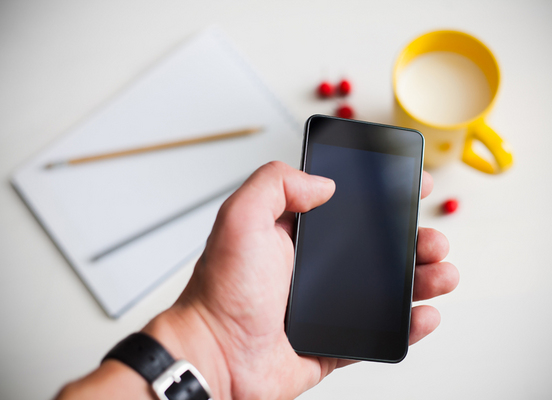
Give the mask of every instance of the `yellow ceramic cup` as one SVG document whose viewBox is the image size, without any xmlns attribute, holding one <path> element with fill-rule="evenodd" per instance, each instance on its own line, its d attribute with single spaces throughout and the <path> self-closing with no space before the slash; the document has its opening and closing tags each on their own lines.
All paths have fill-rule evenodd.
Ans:
<svg viewBox="0 0 552 400">
<path fill-rule="evenodd" d="M 513 158 L 509 145 L 491 128 L 486 124 L 485 119 L 494 105 L 500 82 L 500 71 L 496 60 L 492 53 L 482 42 L 470 35 L 456 31 L 444 30 L 431 32 L 423 35 L 411 42 L 401 53 L 396 62 L 393 73 L 393 86 L 395 102 L 395 114 L 396 124 L 421 131 L 426 139 L 425 166 L 429 168 L 435 168 L 454 160 L 460 159 L 465 163 L 480 171 L 491 174 L 501 173 L 511 167 Z M 425 120 L 406 107 L 398 91 L 398 81 L 401 74 L 410 63 L 418 57 L 433 52 L 449 52 L 458 54 L 470 60 L 479 68 L 486 78 L 490 92 L 490 99 L 482 111 L 466 120 L 451 124 L 435 123 L 429 120 Z M 474 140 L 478 140 L 487 147 L 492 156 L 490 161 L 476 153 L 473 148 Z"/>
</svg>

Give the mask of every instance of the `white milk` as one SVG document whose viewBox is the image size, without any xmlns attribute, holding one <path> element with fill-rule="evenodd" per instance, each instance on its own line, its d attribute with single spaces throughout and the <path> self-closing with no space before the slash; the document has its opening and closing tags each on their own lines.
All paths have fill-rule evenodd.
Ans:
<svg viewBox="0 0 552 400">
<path fill-rule="evenodd" d="M 415 59 L 403 70 L 398 79 L 397 86 L 397 93 L 405 108 L 414 116 L 429 123 L 440 125 L 452 125 L 472 119 L 485 109 L 491 100 L 491 93 L 488 82 L 484 74 L 476 64 L 464 56 L 451 52 L 432 52 L 420 56 Z"/>
</svg>

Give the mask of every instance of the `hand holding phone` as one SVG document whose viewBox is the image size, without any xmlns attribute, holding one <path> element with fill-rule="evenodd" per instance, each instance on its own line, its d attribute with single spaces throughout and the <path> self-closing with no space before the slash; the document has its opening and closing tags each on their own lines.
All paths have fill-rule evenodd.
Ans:
<svg viewBox="0 0 552 400">
<path fill-rule="evenodd" d="M 422 135 L 415 130 L 316 115 L 307 120 L 303 151 L 302 170 L 310 174 L 320 175 L 333 179 L 336 184 L 336 193 L 327 203 L 306 213 L 297 215 L 295 262 L 286 321 L 286 332 L 293 347 L 298 353 L 351 359 L 400 362 L 407 354 L 417 233 L 418 211 L 421 189 L 424 140 Z"/>
<path fill-rule="evenodd" d="M 301 357 L 295 352 L 283 330 L 283 324 L 292 273 L 294 247 L 291 234 L 295 212 L 315 211 L 325 205 L 335 191 L 335 183 L 306 174 L 280 162 L 273 162 L 259 168 L 221 207 L 205 249 L 185 290 L 173 306 L 153 319 L 144 329 L 172 352 L 192 362 L 207 380 L 217 398 L 229 397 L 272 398 L 294 398 L 315 385 L 336 368 L 350 364 L 350 361 L 323 357 Z M 421 228 L 419 232 L 414 300 L 425 300 L 450 292 L 458 283 L 458 273 L 453 265 L 439 262 L 446 256 L 448 247 L 446 238 L 434 230 Z M 418 341 L 433 331 L 439 323 L 439 312 L 427 304 L 412 309 L 410 344 Z M 108 385 L 117 384 L 112 375 L 101 375 L 109 365 L 105 362 L 100 368 L 85 378 L 71 385 L 75 397 L 84 392 L 105 390 L 98 378 Z M 431 177 L 425 175 L 422 196 L 427 196 L 431 190 Z M 140 391 L 146 387 L 138 383 L 135 388 Z"/>
</svg>

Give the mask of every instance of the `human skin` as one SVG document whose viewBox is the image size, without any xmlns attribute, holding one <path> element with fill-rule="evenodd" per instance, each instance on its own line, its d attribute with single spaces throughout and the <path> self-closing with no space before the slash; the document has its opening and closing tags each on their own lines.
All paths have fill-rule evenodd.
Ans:
<svg viewBox="0 0 552 400">
<path fill-rule="evenodd" d="M 142 331 L 157 339 L 177 359 L 186 358 L 202 373 L 212 389 L 214 399 L 292 399 L 315 385 L 335 369 L 352 363 L 352 361 L 321 357 L 300 356 L 292 349 L 284 330 L 284 320 L 293 266 L 294 248 L 291 236 L 294 213 L 305 212 L 326 202 L 335 190 L 334 182 L 325 178 L 309 175 L 279 162 L 272 162 L 258 169 L 221 207 L 205 248 L 185 289 L 173 306 L 153 319 Z M 413 297 L 414 301 L 425 300 L 450 292 L 458 285 L 458 271 L 452 264 L 442 261 L 448 252 L 448 240 L 440 233 L 430 228 L 419 228 Z M 155 398 L 144 379 L 130 368 L 116 360 L 108 360 L 87 376 L 66 386 L 59 395 L 59 399 L 114 398 L 150 399 Z M 415 343 L 433 331 L 440 323 L 440 315 L 434 307 L 423 305 L 412 308 L 410 344 Z M 431 175 L 423 173 L 422 199 L 430 193 L 433 185 Z"/>
</svg>

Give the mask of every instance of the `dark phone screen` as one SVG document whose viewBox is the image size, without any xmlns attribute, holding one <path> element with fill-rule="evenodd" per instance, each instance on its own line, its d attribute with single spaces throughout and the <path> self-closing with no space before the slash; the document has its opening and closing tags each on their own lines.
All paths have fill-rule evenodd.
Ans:
<svg viewBox="0 0 552 400">
<path fill-rule="evenodd" d="M 296 291 L 302 294 L 295 299 L 294 309 L 295 317 L 305 322 L 322 323 L 330 321 L 334 325 L 384 331 L 399 331 L 406 264 L 411 190 L 414 173 L 414 158 L 313 143 L 310 173 L 331 178 L 337 183 L 334 196 L 325 204 L 302 216 L 302 252 L 298 264 L 302 265 L 295 278 Z"/>
<path fill-rule="evenodd" d="M 298 344 L 296 350 L 311 353 L 355 358 L 392 360 L 403 355 L 405 334 L 408 330 L 419 191 L 421 152 L 423 140 L 418 133 L 362 123 L 332 119 L 311 124 L 305 152 L 304 169 L 307 173 L 329 177 L 336 182 L 336 190 L 332 198 L 325 204 L 300 216 L 298 224 L 296 259 L 288 320 L 288 335 L 292 344 Z M 387 357 L 381 353 L 381 347 L 391 347 L 390 354 L 401 353 Z M 343 131 L 352 129 L 351 136 Z"/>
</svg>

